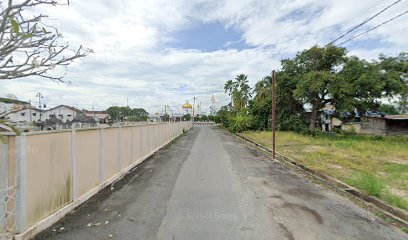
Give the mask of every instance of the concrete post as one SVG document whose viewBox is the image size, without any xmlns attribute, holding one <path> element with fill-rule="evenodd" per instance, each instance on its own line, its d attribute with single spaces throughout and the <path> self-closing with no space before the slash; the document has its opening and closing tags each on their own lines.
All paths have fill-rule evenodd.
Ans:
<svg viewBox="0 0 408 240">
<path fill-rule="evenodd" d="M 72 192 L 71 197 L 72 195 L 72 200 L 76 200 L 78 196 L 77 185 L 77 152 L 76 135 L 76 131 L 74 130 L 72 130 L 71 139 L 71 148 L 72 166 Z"/>
<path fill-rule="evenodd" d="M 15 207 L 16 215 L 16 232 L 19 233 L 23 232 L 26 228 L 26 217 L 27 195 L 26 197 L 27 191 L 27 182 L 26 147 L 26 136 L 22 135 L 23 136 L 16 136 L 16 145 L 15 149 L 16 163 L 16 178 L 17 182 L 16 199 L 16 209 Z"/>
<path fill-rule="evenodd" d="M 103 183 L 105 178 L 104 174 L 105 170 L 104 171 L 105 167 L 104 148 L 104 130 L 105 129 L 101 128 L 99 133 L 100 157 L 100 169 L 99 180 L 101 185 Z"/>
<path fill-rule="evenodd" d="M 134 132 L 134 128 L 132 125 L 131 130 L 131 163 L 134 163 L 135 161 L 135 139 Z"/>
<path fill-rule="evenodd" d="M 118 132 L 118 168 L 120 172 L 122 169 L 122 143 L 121 145 L 122 141 L 122 129 L 119 125 Z"/>
</svg>

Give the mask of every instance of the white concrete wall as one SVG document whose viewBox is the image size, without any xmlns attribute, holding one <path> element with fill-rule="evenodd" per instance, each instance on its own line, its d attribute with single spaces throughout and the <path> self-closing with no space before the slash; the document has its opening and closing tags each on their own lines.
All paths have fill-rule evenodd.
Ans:
<svg viewBox="0 0 408 240">
<path fill-rule="evenodd" d="M 9 143 L 12 143 L 7 150 L 9 162 L 16 163 L 16 168 L 13 172 L 17 181 L 16 205 L 15 214 L 16 233 L 23 233 L 16 236 L 16 239 L 25 239 L 48 227 L 112 182 L 121 177 L 134 167 L 177 136 L 183 133 L 183 129 L 187 130 L 192 127 L 192 122 L 180 122 L 138 125 L 122 127 L 96 128 L 70 131 L 70 130 L 51 132 L 37 132 L 23 133 L 19 136 L 9 136 Z M 5 148 L 0 148 L 1 157 Z"/>
<path fill-rule="evenodd" d="M 55 117 L 63 121 L 64 122 L 71 121 L 76 117 L 78 113 L 75 111 L 64 106 L 61 106 L 54 109 L 46 110 L 43 114 L 43 120 L 52 118 L 49 116 L 54 115 L 55 115 Z"/>
<path fill-rule="evenodd" d="M 32 109 L 25 109 L 15 112 L 11 113 L 6 116 L 6 118 L 13 122 L 29 122 L 38 121 L 40 117 L 40 112 L 36 110 Z M 31 118 L 30 116 L 31 114 Z"/>
</svg>

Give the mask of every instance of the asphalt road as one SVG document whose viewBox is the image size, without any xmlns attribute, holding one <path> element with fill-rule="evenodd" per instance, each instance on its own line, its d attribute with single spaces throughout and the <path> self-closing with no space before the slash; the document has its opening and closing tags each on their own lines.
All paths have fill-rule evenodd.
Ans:
<svg viewBox="0 0 408 240">
<path fill-rule="evenodd" d="M 265 153 L 218 129 L 207 127 L 195 127 L 137 167 L 123 179 L 95 196 L 83 205 L 46 231 L 38 235 L 36 239 L 167 239 L 171 240 L 212 239 L 280 239 L 332 239 L 407 239 L 407 235 L 354 204 L 349 200 L 313 183 L 302 175 L 280 163 L 273 161 Z"/>
</svg>

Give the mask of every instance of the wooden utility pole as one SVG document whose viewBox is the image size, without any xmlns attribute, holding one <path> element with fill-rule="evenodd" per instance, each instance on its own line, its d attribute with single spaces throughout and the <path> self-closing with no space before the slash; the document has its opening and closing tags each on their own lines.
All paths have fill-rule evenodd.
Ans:
<svg viewBox="0 0 408 240">
<path fill-rule="evenodd" d="M 272 90 L 272 146 L 273 154 L 273 158 L 274 160 L 276 155 L 275 148 L 275 140 L 276 122 L 276 81 L 275 70 L 273 70 L 272 73 L 272 82 L 271 86 Z"/>
<path fill-rule="evenodd" d="M 230 113 L 229 124 L 230 122 L 229 126 L 230 124 L 230 130 L 232 133 L 232 108 L 230 108 Z"/>
</svg>

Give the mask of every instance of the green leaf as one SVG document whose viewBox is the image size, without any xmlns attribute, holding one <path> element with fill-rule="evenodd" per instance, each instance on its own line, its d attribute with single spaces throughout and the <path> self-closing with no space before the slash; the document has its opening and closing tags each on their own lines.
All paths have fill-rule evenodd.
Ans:
<svg viewBox="0 0 408 240">
<path fill-rule="evenodd" d="M 33 37 L 35 35 L 33 33 L 30 33 L 22 35 L 22 38 L 25 39 Z"/>
<path fill-rule="evenodd" d="M 19 25 L 17 21 L 13 18 L 11 16 L 10 20 L 12 25 L 13 30 L 15 33 L 19 33 Z"/>
</svg>

